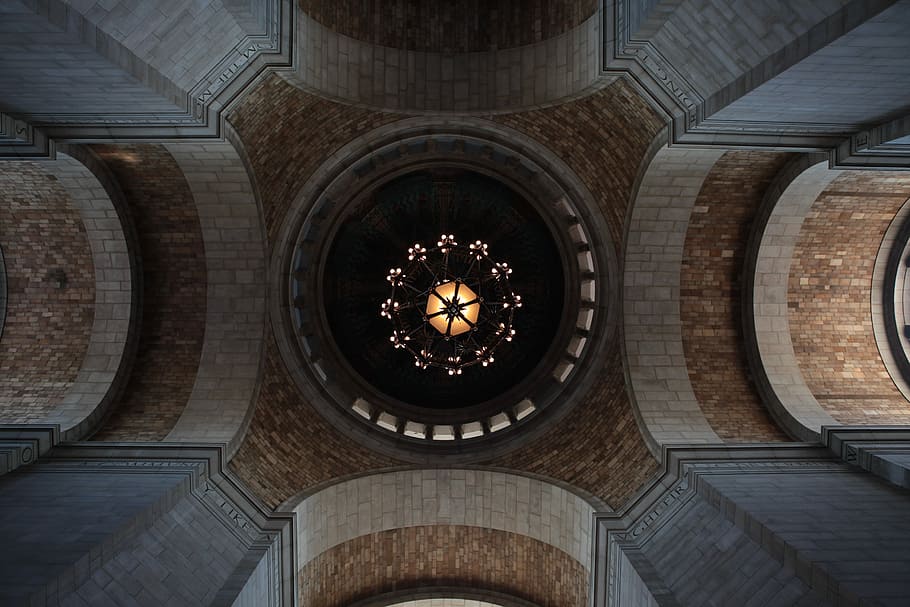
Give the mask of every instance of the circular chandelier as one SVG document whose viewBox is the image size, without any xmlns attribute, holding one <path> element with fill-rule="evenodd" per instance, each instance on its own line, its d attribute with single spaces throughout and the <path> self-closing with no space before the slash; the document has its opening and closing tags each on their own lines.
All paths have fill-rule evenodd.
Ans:
<svg viewBox="0 0 910 607">
<path fill-rule="evenodd" d="M 478 240 L 466 246 L 455 241 L 454 235 L 441 235 L 436 247 L 428 249 L 417 243 L 408 249 L 408 265 L 404 268 L 391 268 L 386 279 L 393 285 L 391 295 L 381 306 L 381 316 L 390 320 L 394 328 L 390 340 L 396 348 L 408 350 L 414 357 L 416 366 L 425 369 L 432 367 L 444 369 L 451 375 L 461 375 L 464 368 L 479 364 L 486 366 L 494 362 L 493 354 L 503 341 L 511 341 L 515 334 L 512 324 L 515 309 L 521 307 L 521 298 L 512 291 L 508 280 L 512 270 L 507 263 L 494 261 L 488 255 L 488 245 Z"/>
</svg>

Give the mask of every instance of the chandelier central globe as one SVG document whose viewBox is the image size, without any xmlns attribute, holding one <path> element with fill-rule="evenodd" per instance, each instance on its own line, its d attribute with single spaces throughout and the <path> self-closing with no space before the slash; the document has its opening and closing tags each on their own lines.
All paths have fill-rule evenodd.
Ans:
<svg viewBox="0 0 910 607">
<path fill-rule="evenodd" d="M 481 306 L 479 297 L 464 283 L 457 281 L 450 281 L 441 284 L 434 288 L 430 294 L 427 302 L 426 315 L 431 326 L 443 335 L 456 336 L 471 330 L 476 326 Z"/>
<path fill-rule="evenodd" d="M 435 247 L 429 250 L 418 243 L 408 249 L 408 265 L 405 269 L 392 267 L 386 279 L 392 284 L 392 295 L 382 304 L 380 314 L 393 323 L 393 333 L 390 339 L 396 349 L 405 349 L 413 355 L 416 366 L 425 369 L 432 367 L 445 369 L 450 375 L 461 375 L 464 368 L 477 364 L 488 365 L 494 361 L 493 354 L 503 341 L 511 341 L 516 332 L 512 327 L 514 310 L 521 307 L 521 298 L 512 291 L 508 278 L 512 272 L 507 263 L 495 261 L 489 257 L 488 246 L 480 241 L 461 246 L 450 233 L 442 236 Z"/>
</svg>

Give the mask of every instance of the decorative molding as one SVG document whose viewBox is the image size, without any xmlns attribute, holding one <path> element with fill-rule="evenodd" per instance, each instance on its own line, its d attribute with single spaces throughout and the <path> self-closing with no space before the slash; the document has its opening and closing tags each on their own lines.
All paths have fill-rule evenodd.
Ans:
<svg viewBox="0 0 910 607">
<path fill-rule="evenodd" d="M 777 75 L 844 33 L 847 22 L 857 26 L 864 21 L 844 7 L 748 71 L 724 88 L 706 97 L 649 41 L 631 38 L 632 4 L 637 0 L 614 0 L 606 2 L 603 14 L 603 43 L 602 62 L 604 75 L 622 76 L 631 80 L 642 95 L 670 121 L 671 144 L 722 147 L 762 147 L 800 151 L 827 151 L 832 166 L 842 168 L 910 168 L 910 146 L 889 146 L 884 143 L 910 132 L 910 116 L 864 132 L 860 125 L 712 120 L 710 116 L 717 109 L 748 92 Z"/>
<path fill-rule="evenodd" d="M 267 30 L 262 35 L 247 36 L 228 52 L 189 94 L 192 115 L 198 120 L 204 120 L 209 113 L 215 111 L 219 118 L 221 109 L 227 106 L 228 100 L 221 97 L 235 97 L 257 78 L 258 72 L 265 68 L 288 68 L 292 65 L 293 49 L 293 34 L 292 23 L 296 20 L 295 15 L 298 5 L 293 0 L 289 6 L 287 0 L 266 0 Z M 255 70 L 258 58 L 263 58 L 266 64 Z M 273 56 L 266 60 L 269 55 Z"/>
<path fill-rule="evenodd" d="M 662 453 L 663 471 L 619 512 L 595 514 L 594 574 L 592 595 L 594 607 L 606 607 L 618 604 L 618 583 L 620 551 L 637 550 L 662 527 L 670 522 L 679 510 L 697 495 L 711 501 L 711 489 L 699 481 L 701 475 L 716 473 L 734 474 L 813 472 L 842 472 L 847 470 L 830 452 L 820 445 L 801 443 L 792 443 L 784 445 L 764 445 L 664 447 Z"/>
<path fill-rule="evenodd" d="M 45 470 L 69 470 L 117 472 L 133 472 L 140 471 L 153 474 L 157 471 L 185 473 L 188 495 L 197 500 L 245 546 L 250 550 L 262 553 L 268 559 L 269 577 L 272 581 L 270 606 L 294 605 L 296 593 L 296 516 L 291 512 L 270 512 L 237 481 L 228 469 L 225 459 L 225 447 L 221 445 L 160 443 L 70 443 L 59 446 L 48 454 L 42 465 Z"/>
<path fill-rule="evenodd" d="M 0 160 L 7 159 L 30 158 L 53 158 L 54 148 L 53 143 L 49 140 L 44 132 L 36 129 L 29 123 L 0 111 Z"/>
<path fill-rule="evenodd" d="M 602 66 L 604 74 L 622 76 L 632 81 L 637 89 L 656 109 L 670 120 L 671 142 L 676 142 L 680 136 L 699 123 L 698 111 L 704 100 L 684 77 L 676 71 L 657 49 L 650 42 L 631 40 L 630 22 L 631 0 L 605 1 L 602 24 L 603 40 Z"/>
<path fill-rule="evenodd" d="M 666 520 L 670 515 L 682 505 L 693 492 L 686 477 L 676 483 L 673 487 L 666 492 L 664 497 L 656 503 L 646 515 L 640 518 L 628 533 L 618 535 L 617 539 L 627 539 L 636 540 L 643 539 L 653 534 L 660 525 L 660 521 Z"/>
<path fill-rule="evenodd" d="M 214 511 L 224 518 L 235 527 L 252 539 L 256 538 L 257 532 L 255 526 L 251 524 L 247 516 L 222 494 L 211 480 L 207 478 L 202 485 L 202 492 L 201 497 L 203 501 L 214 507 Z"/>
<path fill-rule="evenodd" d="M 831 168 L 858 169 L 870 168 L 883 169 L 910 170 L 910 145 L 889 143 L 892 141 L 907 136 L 910 132 L 910 114 L 903 117 L 880 124 L 853 134 L 842 140 L 831 153 Z"/>
<path fill-rule="evenodd" d="M 847 463 L 863 469 L 899 487 L 910 489 L 910 426 L 827 426 L 822 429 L 822 442 L 836 455 Z"/>
<path fill-rule="evenodd" d="M 248 37 L 242 42 L 219 62 L 219 63 L 197 87 L 190 94 L 192 101 L 192 116 L 198 120 L 204 120 L 207 114 L 208 106 L 231 81 L 238 74 L 250 63 L 257 54 L 276 50 L 277 46 L 272 40 L 264 41 L 257 41 Z"/>
<path fill-rule="evenodd" d="M 34 463 L 58 443 L 60 436 L 60 430 L 58 426 L 28 425 L 0 425 L 0 476 L 23 466 Z"/>
<path fill-rule="evenodd" d="M 289 70 L 292 64 L 297 3 L 293 0 L 264 0 L 266 5 L 265 32 L 245 36 L 222 58 L 185 95 L 184 110 L 170 113 L 146 113 L 112 114 L 103 113 L 35 114 L 19 117 L 0 114 L 0 158 L 54 158 L 54 141 L 86 142 L 125 139 L 133 141 L 140 140 L 222 139 L 226 112 L 245 90 L 267 72 Z"/>
</svg>

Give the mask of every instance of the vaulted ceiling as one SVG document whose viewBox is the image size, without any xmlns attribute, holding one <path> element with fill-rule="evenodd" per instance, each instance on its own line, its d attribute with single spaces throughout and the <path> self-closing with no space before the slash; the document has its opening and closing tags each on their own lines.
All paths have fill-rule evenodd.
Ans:
<svg viewBox="0 0 910 607">
<path fill-rule="evenodd" d="M 674 443 L 737 444 L 817 440 L 823 424 L 907 424 L 910 389 L 899 329 L 903 311 L 881 305 L 903 289 L 889 269 L 906 245 L 910 173 L 908 132 L 910 1 L 819 0 L 796 7 L 778 0 L 554 2 L 351 2 L 228 0 L 192 2 L 0 1 L 0 424 L 59 424 L 64 440 L 226 444 L 232 473 L 267 507 L 291 509 L 359 477 L 445 467 L 504 477 L 496 483 L 546 483 L 530 491 L 558 491 L 574 513 L 622 508 L 657 478 L 663 447 Z M 325 275 L 370 255 L 365 229 L 402 240 L 404 205 L 381 197 L 421 195 L 382 188 L 411 176 L 466 173 L 516 196 L 493 203 L 466 195 L 469 223 L 498 220 L 479 206 L 512 205 L 498 217 L 541 232 L 499 249 L 514 253 L 552 240 L 558 280 L 528 263 L 535 290 L 553 289 L 557 312 L 534 321 L 553 324 L 535 335 L 535 360 L 515 364 L 525 377 L 485 374 L 489 406 L 444 419 L 420 411 L 433 382 L 389 398 L 388 382 L 408 381 L 391 346 L 374 382 L 335 342 L 326 310 Z M 521 547 L 529 562 L 483 583 L 538 603 L 583 604 L 587 558 L 496 526 L 471 530 L 487 565 Z M 357 598 L 342 588 L 320 586 L 338 559 L 357 563 L 375 590 L 390 582 L 363 555 L 400 546 L 447 546 L 457 529 L 433 518 L 426 530 L 405 532 L 384 523 L 311 556 L 300 592 L 338 605 Z M 358 288 L 378 261 L 366 259 L 338 293 L 368 294 L 385 287 L 385 267 L 376 271 L 377 286 Z M 554 599 L 527 571 L 567 571 Z M 510 230 L 486 225 L 493 236 Z"/>
</svg>

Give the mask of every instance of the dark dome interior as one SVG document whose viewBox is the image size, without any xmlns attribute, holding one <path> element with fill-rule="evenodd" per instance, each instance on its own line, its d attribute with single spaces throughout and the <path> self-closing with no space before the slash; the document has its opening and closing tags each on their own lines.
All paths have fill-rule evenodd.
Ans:
<svg viewBox="0 0 910 607">
<path fill-rule="evenodd" d="M 531 373 L 546 353 L 558 327 L 564 303 L 564 274 L 556 244 L 546 224 L 526 200 L 507 186 L 491 178 L 468 171 L 440 169 L 404 175 L 381 186 L 341 224 L 327 257 L 324 278 L 324 305 L 334 339 L 351 366 L 369 384 L 386 395 L 411 405 L 436 409 L 460 408 L 486 402 L 505 392 Z M 440 369 L 417 369 L 409 352 L 394 349 L 389 340 L 393 327 L 379 315 L 380 304 L 389 296 L 390 287 L 385 278 L 389 268 L 406 265 L 408 248 L 417 242 L 432 247 L 443 233 L 454 234 L 459 241 L 481 240 L 489 244 L 491 257 L 508 263 L 514 270 L 510 284 L 526 304 L 514 316 L 515 340 L 498 348 L 493 365 L 469 367 L 461 376 L 450 376 Z"/>
</svg>

